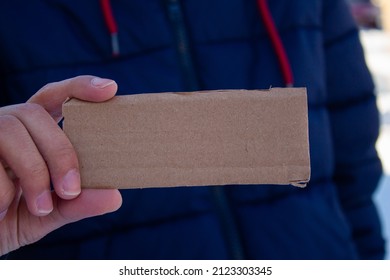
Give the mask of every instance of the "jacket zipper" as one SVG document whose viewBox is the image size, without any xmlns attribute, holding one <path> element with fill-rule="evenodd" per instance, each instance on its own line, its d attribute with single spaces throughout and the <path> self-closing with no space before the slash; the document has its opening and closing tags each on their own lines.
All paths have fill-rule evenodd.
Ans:
<svg viewBox="0 0 390 280">
<path fill-rule="evenodd" d="M 181 71 L 183 74 L 184 86 L 186 90 L 191 91 L 195 91 L 199 89 L 199 81 L 196 74 L 195 69 L 193 62 L 189 43 L 188 34 L 184 21 L 181 4 L 179 0 L 166 0 L 169 20 L 173 28 L 176 43 L 176 47 L 178 54 L 180 62 Z"/>
<path fill-rule="evenodd" d="M 176 47 L 178 53 L 180 65 L 185 85 L 185 90 L 190 91 L 195 91 L 201 89 L 200 83 L 196 73 L 189 41 L 187 27 L 184 21 L 184 17 L 182 7 L 181 0 L 165 0 L 169 20 L 172 26 L 174 32 Z M 216 212 L 220 222 L 223 233 L 225 236 L 229 251 L 232 259 L 243 259 L 244 257 L 242 244 L 238 229 L 237 223 L 234 217 L 232 209 L 224 188 L 215 186 L 209 188 L 216 208 Z"/>
</svg>

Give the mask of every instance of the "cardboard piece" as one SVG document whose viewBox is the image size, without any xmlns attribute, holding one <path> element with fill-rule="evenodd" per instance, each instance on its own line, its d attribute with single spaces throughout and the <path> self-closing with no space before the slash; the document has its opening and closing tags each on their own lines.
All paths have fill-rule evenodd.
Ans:
<svg viewBox="0 0 390 280">
<path fill-rule="evenodd" d="M 63 104 L 64 130 L 74 147 L 79 157 L 82 186 L 89 188 L 129 188 L 246 184 L 289 184 L 302 187 L 309 181 L 310 173 L 309 145 L 308 140 L 307 97 L 305 88 L 273 88 L 269 90 L 227 90 L 179 93 L 167 93 L 118 96 L 104 103 L 93 103 L 72 99 Z"/>
</svg>

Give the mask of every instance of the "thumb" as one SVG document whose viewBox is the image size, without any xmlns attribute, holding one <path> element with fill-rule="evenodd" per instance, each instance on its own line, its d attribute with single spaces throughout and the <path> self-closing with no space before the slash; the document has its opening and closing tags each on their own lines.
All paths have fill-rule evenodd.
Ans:
<svg viewBox="0 0 390 280">
<path fill-rule="evenodd" d="M 72 97 L 93 102 L 101 102 L 112 98 L 115 94 L 118 87 L 115 81 L 98 77 L 85 75 L 87 76 L 80 76 L 61 81 L 48 84 L 42 88 L 26 102 L 31 103 L 35 103 L 40 105 L 58 122 L 62 117 L 62 105 L 67 99 Z"/>
</svg>

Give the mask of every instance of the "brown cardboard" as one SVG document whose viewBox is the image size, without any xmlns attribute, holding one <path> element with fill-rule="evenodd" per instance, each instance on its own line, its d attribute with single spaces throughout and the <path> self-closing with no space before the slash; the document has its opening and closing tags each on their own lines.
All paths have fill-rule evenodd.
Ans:
<svg viewBox="0 0 390 280">
<path fill-rule="evenodd" d="M 310 171 L 306 88 L 273 88 L 265 91 L 227 90 L 181 93 L 167 93 L 118 96 L 104 103 L 91 103 L 74 99 L 68 101 L 63 105 L 64 123 L 64 130 L 77 152 L 80 164 L 82 186 L 90 188 L 130 188 L 243 184 L 290 184 L 303 187 L 309 181 Z"/>
</svg>

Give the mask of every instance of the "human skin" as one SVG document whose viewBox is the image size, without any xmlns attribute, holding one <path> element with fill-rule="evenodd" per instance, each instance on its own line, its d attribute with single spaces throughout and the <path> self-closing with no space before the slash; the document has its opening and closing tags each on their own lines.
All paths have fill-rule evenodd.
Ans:
<svg viewBox="0 0 390 280">
<path fill-rule="evenodd" d="M 79 169 L 77 156 L 69 140 L 56 123 L 62 119 L 62 105 L 65 100 L 72 97 L 93 102 L 101 102 L 112 98 L 117 90 L 117 85 L 114 81 L 91 76 L 80 76 L 70 79 L 48 84 L 42 88 L 25 103 L 0 108 L 0 256 L 20 247 L 37 241 L 50 232 L 66 224 L 80 220 L 88 217 L 100 215 L 117 210 L 121 206 L 122 200 L 119 190 L 113 189 L 96 190 L 92 189 L 81 189 Z M 50 191 L 50 181 L 54 187 Z"/>
</svg>

